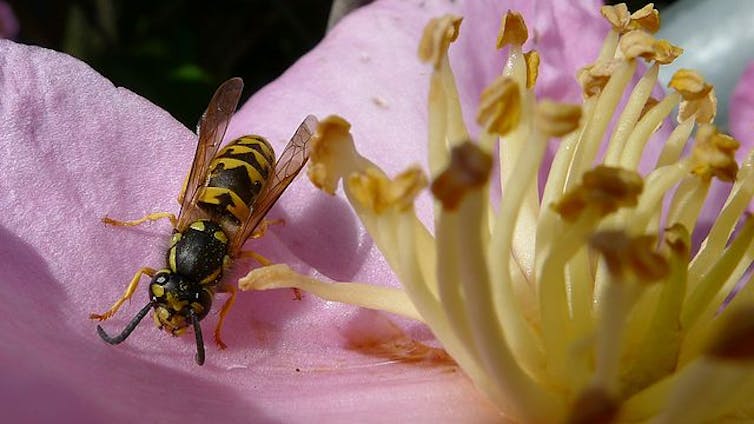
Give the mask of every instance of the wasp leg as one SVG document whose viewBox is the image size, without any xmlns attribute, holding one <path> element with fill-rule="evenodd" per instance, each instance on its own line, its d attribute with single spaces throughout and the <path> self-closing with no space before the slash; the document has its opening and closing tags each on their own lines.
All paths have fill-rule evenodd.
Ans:
<svg viewBox="0 0 754 424">
<path fill-rule="evenodd" d="M 263 219 L 257 227 L 252 233 L 250 237 L 252 239 L 257 239 L 263 237 L 266 232 L 271 225 L 285 225 L 285 219 L 277 219 L 271 220 Z"/>
<path fill-rule="evenodd" d="M 188 182 L 189 175 L 186 175 L 184 178 L 179 195 L 178 193 L 177 201 L 179 205 L 182 205 L 183 203 L 184 198 Z"/>
<path fill-rule="evenodd" d="M 154 269 L 148 267 L 144 267 L 138 270 L 128 285 L 123 295 L 114 304 L 111 308 L 102 314 L 90 314 L 89 318 L 101 321 L 105 320 L 114 315 L 125 301 L 131 298 L 137 287 L 142 275 L 145 274 L 153 278 L 156 272 Z"/>
<path fill-rule="evenodd" d="M 261 255 L 253 251 L 248 250 L 244 250 L 239 253 L 238 258 L 249 259 L 249 258 L 254 260 L 263 266 L 268 266 L 272 264 L 272 261 Z"/>
<path fill-rule="evenodd" d="M 220 310 L 218 321 L 214 331 L 214 339 L 219 349 L 223 350 L 227 348 L 227 345 L 222 341 L 221 334 L 221 329 L 227 314 L 232 306 L 235 302 L 237 291 L 236 287 L 231 284 L 223 284 L 217 292 L 227 292 L 230 294 Z"/>
<path fill-rule="evenodd" d="M 165 212 L 154 212 L 156 213 L 151 213 L 141 218 L 136 220 L 124 221 L 115 220 L 107 216 L 104 217 L 100 220 L 104 223 L 108 225 L 119 226 L 136 226 L 141 224 L 147 221 L 155 221 L 166 218 L 170 220 L 171 224 L 174 229 L 177 225 L 177 217 L 173 213 Z"/>
</svg>

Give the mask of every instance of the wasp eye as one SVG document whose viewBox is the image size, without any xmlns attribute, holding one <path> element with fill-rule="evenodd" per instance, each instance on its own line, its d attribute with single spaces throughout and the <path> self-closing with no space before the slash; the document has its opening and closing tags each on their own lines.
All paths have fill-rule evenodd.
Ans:
<svg viewBox="0 0 754 424">
<path fill-rule="evenodd" d="M 158 275 L 155 279 L 155 283 L 162 285 L 164 285 L 166 284 L 168 280 L 166 276 L 164 275 Z"/>
</svg>

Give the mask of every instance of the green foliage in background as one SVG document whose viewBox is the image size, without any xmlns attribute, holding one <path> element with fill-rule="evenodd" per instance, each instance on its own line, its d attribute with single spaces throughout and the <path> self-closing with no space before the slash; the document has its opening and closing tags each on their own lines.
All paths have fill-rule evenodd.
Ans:
<svg viewBox="0 0 754 424">
<path fill-rule="evenodd" d="M 21 23 L 20 42 L 39 45 L 66 52 L 81 59 L 120 86 L 124 86 L 148 98 L 170 112 L 188 127 L 193 128 L 211 94 L 220 83 L 231 76 L 241 76 L 246 81 L 246 97 L 280 74 L 299 57 L 314 46 L 323 37 L 331 0 L 259 1 L 223 1 L 136 0 L 132 1 L 98 0 L 51 1 L 47 0 L 9 1 Z"/>
</svg>

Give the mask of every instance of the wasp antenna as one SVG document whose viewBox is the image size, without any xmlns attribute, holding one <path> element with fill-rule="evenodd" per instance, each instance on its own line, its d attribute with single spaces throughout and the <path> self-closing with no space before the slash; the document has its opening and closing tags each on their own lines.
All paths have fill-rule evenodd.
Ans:
<svg viewBox="0 0 754 424">
<path fill-rule="evenodd" d="M 199 324 L 199 320 L 193 310 L 191 310 L 190 313 L 191 318 L 195 333 L 197 349 L 197 352 L 195 356 L 195 360 L 198 365 L 203 365 L 205 358 L 205 353 L 203 339 L 200 325 Z"/>
<path fill-rule="evenodd" d="M 108 344 L 115 345 L 124 341 L 131 333 L 152 307 L 154 303 L 150 302 L 146 304 L 128 324 L 119 335 L 112 337 L 105 332 L 99 324 L 97 327 L 97 331 L 100 337 Z"/>
</svg>

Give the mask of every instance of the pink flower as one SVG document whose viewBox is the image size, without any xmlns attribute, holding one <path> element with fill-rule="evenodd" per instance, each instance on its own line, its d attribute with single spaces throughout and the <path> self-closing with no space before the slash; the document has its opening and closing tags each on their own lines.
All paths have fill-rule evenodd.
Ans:
<svg viewBox="0 0 754 424">
<path fill-rule="evenodd" d="M 159 108 L 124 88 L 117 88 L 81 62 L 62 54 L 0 40 L 0 211 L 0 339 L 0 407 L 8 421 L 131 422 L 136 419 L 175 421 L 265 422 L 437 421 L 491 422 L 500 420 L 500 412 L 439 349 L 424 325 L 307 296 L 297 302 L 289 291 L 241 293 L 224 326 L 227 351 L 218 351 L 208 341 L 207 364 L 194 366 L 192 338 L 172 339 L 144 322 L 126 342 L 114 348 L 101 342 L 88 315 L 106 309 L 121 293 L 138 267 L 161 265 L 171 230 L 166 222 L 154 223 L 133 229 L 107 228 L 98 221 L 105 215 L 129 220 L 157 210 L 177 211 L 175 200 L 195 147 L 194 135 Z M 493 1 L 466 2 L 382 0 L 347 17 L 325 40 L 279 79 L 256 94 L 234 117 L 227 139 L 250 132 L 266 135 L 279 150 L 304 116 L 339 114 L 349 118 L 360 151 L 392 176 L 414 161 L 427 167 L 427 89 L 431 71 L 414 57 L 418 42 L 428 19 L 452 12 L 465 16 L 464 31 L 450 53 L 466 122 L 472 122 L 479 95 L 501 70 L 505 59 L 495 51 L 493 41 L 506 8 L 521 10 L 529 25 L 531 41 L 525 46 L 538 49 L 542 58 L 537 96 L 577 102 L 581 88 L 572 78 L 578 68 L 595 58 L 607 26 L 598 16 L 598 2 L 578 7 L 569 2 L 519 1 L 503 5 Z M 303 273 L 335 280 L 367 281 L 381 287 L 398 287 L 396 277 L 342 197 L 333 201 L 301 178 L 291 186 L 269 216 L 287 221 L 248 245 L 276 262 L 288 264 Z M 123 328 L 146 296 L 144 282 L 131 303 L 103 325 L 109 330 Z M 420 218 L 430 221 L 432 198 L 423 195 L 415 206 Z M 238 262 L 232 279 L 247 271 L 253 264 Z M 217 318 L 214 312 L 203 323 L 206 335 Z"/>
</svg>

